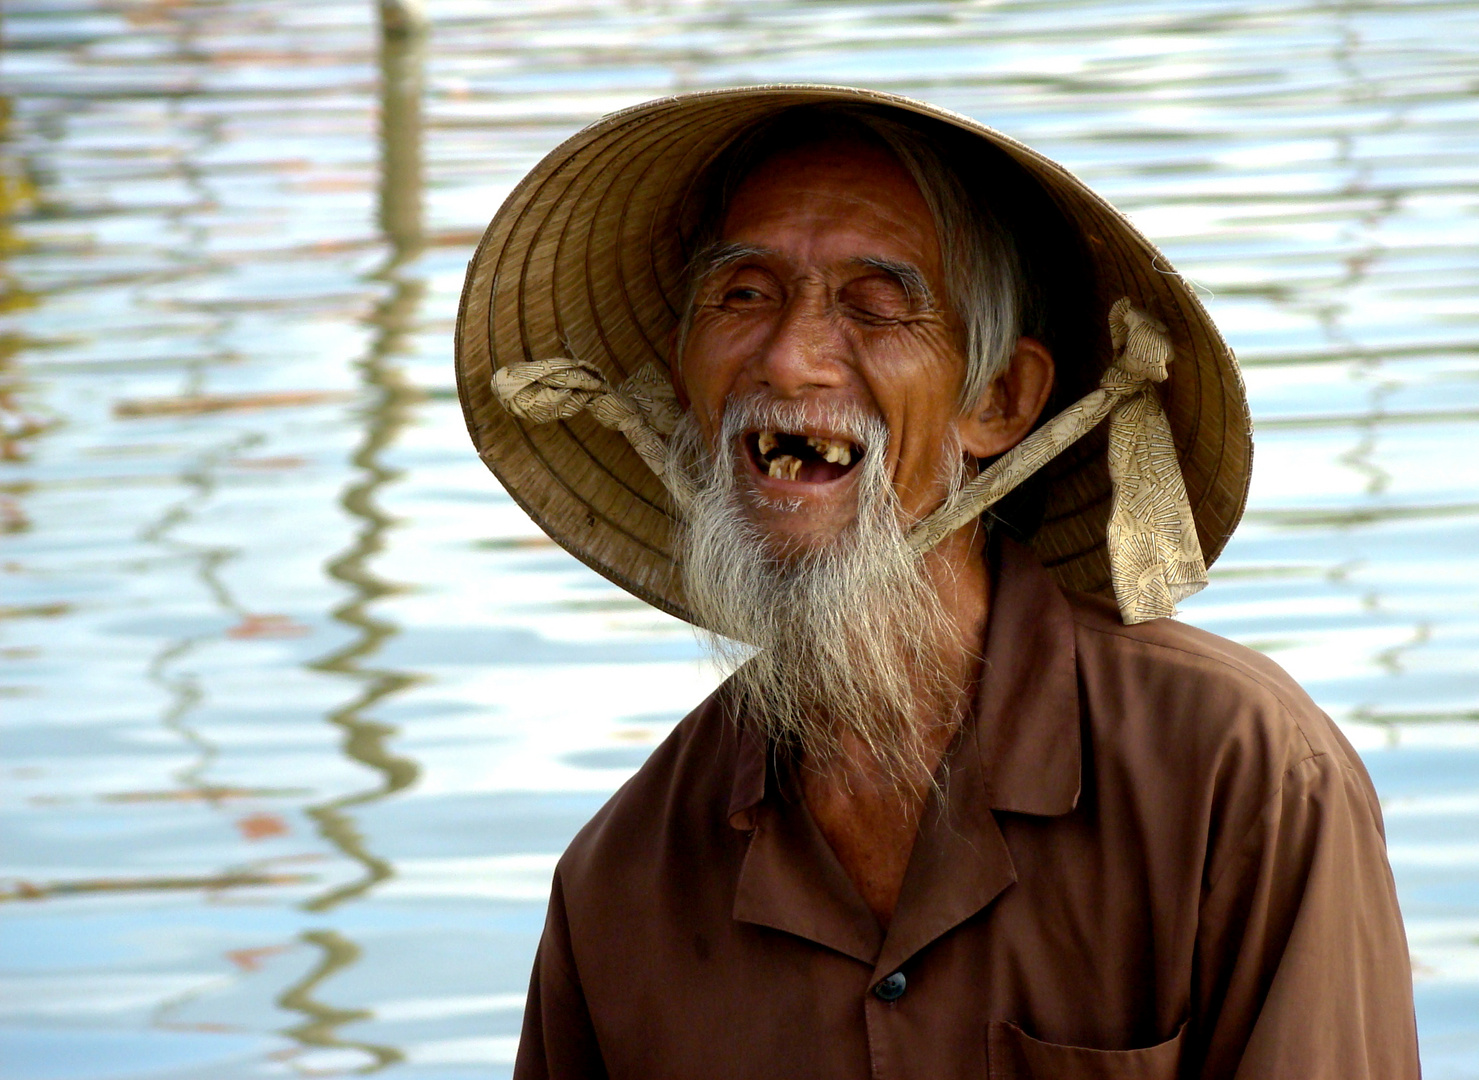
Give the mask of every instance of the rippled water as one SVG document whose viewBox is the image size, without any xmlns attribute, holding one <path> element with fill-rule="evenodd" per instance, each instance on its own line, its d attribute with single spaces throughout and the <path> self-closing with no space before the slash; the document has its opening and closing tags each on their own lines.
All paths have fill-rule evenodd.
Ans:
<svg viewBox="0 0 1479 1080">
<path fill-rule="evenodd" d="M 0 692 L 3 840 L 0 1075 L 43 1078 L 507 1074 L 551 866 L 567 839 L 714 680 L 686 629 L 622 594 L 543 540 L 471 454 L 454 394 L 449 344 L 464 260 L 503 195 L 545 150 L 602 112 L 674 90 L 778 79 L 851 82 L 908 93 L 975 115 L 1063 161 L 1124 209 L 1196 280 L 1243 361 L 1260 434 L 1252 502 L 1244 525 L 1186 618 L 1270 653 L 1306 685 L 1360 747 L 1386 806 L 1391 855 L 1411 936 L 1426 1075 L 1479 1078 L 1479 136 L 1479 10 L 1471 3 L 1064 0 L 981 3 L 736 0 L 430 0 L 430 35 L 382 47 L 370 2 L 13 0 L 4 9 L 0 256 Z"/>
</svg>

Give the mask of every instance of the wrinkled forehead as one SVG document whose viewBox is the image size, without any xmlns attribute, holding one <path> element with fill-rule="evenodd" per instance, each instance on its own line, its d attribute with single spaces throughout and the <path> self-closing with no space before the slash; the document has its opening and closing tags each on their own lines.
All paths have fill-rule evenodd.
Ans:
<svg viewBox="0 0 1479 1080">
<path fill-rule="evenodd" d="M 938 229 L 931 208 L 910 172 L 887 148 L 849 140 L 834 140 L 812 146 L 788 149 L 758 164 L 738 186 L 726 207 L 715 239 L 721 244 L 771 246 L 813 264 L 907 263 L 934 280 L 942 275 Z M 936 279 L 931 284 L 937 291 L 941 283 Z"/>
</svg>

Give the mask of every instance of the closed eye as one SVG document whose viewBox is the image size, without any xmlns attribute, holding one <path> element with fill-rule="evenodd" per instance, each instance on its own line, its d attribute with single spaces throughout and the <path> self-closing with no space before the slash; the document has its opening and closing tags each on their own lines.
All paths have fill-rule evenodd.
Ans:
<svg viewBox="0 0 1479 1080">
<path fill-rule="evenodd" d="M 838 296 L 839 306 L 852 317 L 868 323 L 880 325 L 896 323 L 919 313 L 919 305 L 907 286 L 892 275 L 877 274 L 855 279 L 844 286 Z"/>
<path fill-rule="evenodd" d="M 848 304 L 843 307 L 851 318 L 868 324 L 877 326 L 897 324 L 901 321 L 898 315 L 869 310 L 864 307 Z"/>
</svg>

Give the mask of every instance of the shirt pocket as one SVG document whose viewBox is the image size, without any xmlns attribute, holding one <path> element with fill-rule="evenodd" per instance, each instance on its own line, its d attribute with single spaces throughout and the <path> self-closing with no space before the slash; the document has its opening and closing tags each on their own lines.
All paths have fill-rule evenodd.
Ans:
<svg viewBox="0 0 1479 1080">
<path fill-rule="evenodd" d="M 1029 1036 L 1014 1023 L 1006 1021 L 992 1021 L 987 1029 L 989 1080 L 1174 1080 L 1178 1076 L 1185 1024 L 1167 1041 L 1146 1048 L 1110 1051 L 1047 1043 Z"/>
</svg>

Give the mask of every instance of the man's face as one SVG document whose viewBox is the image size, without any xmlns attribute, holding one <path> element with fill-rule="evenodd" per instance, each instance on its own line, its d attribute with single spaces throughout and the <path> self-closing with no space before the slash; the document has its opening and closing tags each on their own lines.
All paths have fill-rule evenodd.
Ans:
<svg viewBox="0 0 1479 1080">
<path fill-rule="evenodd" d="M 892 155 L 868 143 L 830 142 L 769 160 L 745 181 L 734 196 L 721 228 L 721 265 L 701 282 L 677 377 L 705 439 L 716 444 L 728 403 L 748 397 L 798 404 L 804 419 L 795 431 L 746 430 L 719 453 L 732 455 L 747 494 L 745 512 L 773 540 L 789 548 L 828 542 L 857 517 L 858 454 L 886 452 L 886 468 L 907 521 L 924 516 L 940 502 L 957 443 L 952 437 L 964 367 L 961 325 L 946 307 L 942 256 L 932 215 L 912 177 Z M 890 433 L 888 447 L 858 447 L 828 419 L 841 405 L 880 417 Z"/>
</svg>

